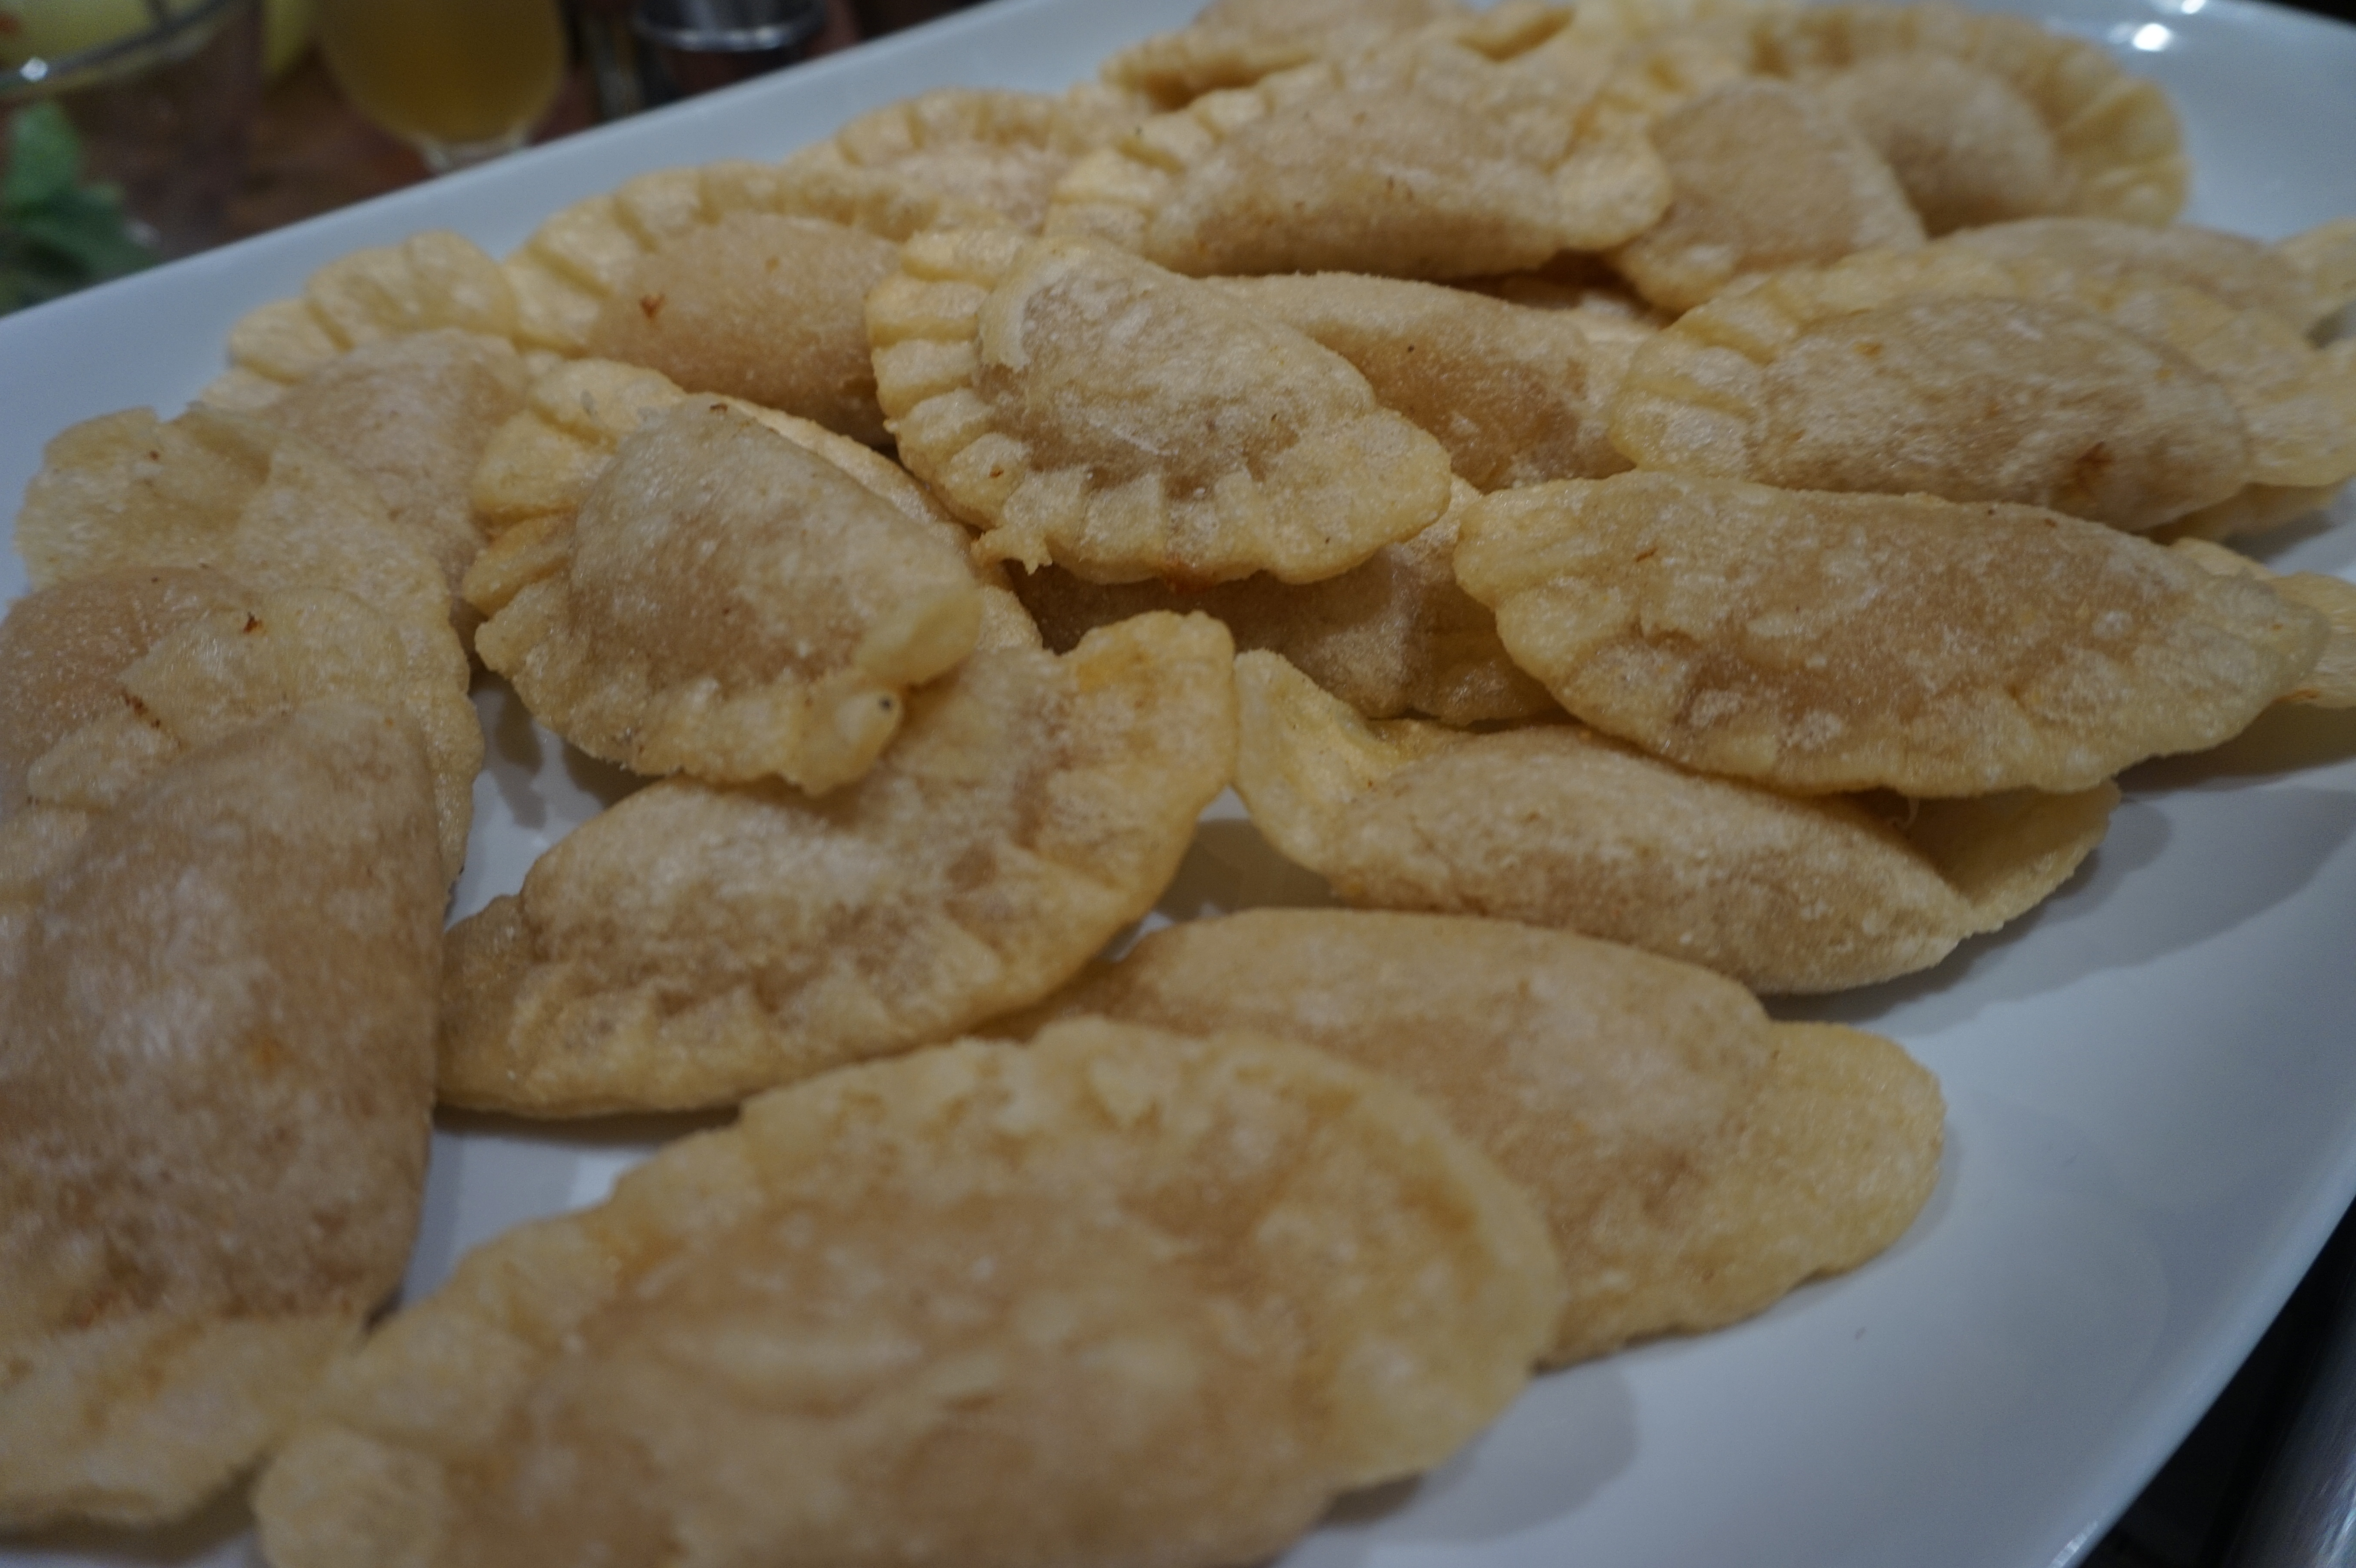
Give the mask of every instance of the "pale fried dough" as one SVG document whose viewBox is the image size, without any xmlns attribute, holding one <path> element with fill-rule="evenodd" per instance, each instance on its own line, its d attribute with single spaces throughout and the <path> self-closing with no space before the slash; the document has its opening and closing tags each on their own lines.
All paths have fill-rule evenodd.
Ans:
<svg viewBox="0 0 2356 1568">
<path fill-rule="evenodd" d="M 398 337 L 445 328 L 513 340 L 519 327 L 517 299 L 498 262 L 459 234 L 425 230 L 394 246 L 362 250 L 339 258 L 311 275 L 301 296 L 262 306 L 239 320 L 230 329 L 228 350 L 233 369 L 204 391 L 205 401 L 233 411 L 263 405 L 350 349 Z"/>
<path fill-rule="evenodd" d="M 1387 546 L 1368 561 L 1337 577 L 1298 587 L 1259 576 L 1188 592 L 1153 582 L 1099 586 L 1050 567 L 1013 576 L 1014 592 L 1034 616 L 1048 647 L 1062 653 L 1095 628 L 1153 611 L 1200 611 L 1226 624 L 1240 648 L 1279 651 L 1328 690 L 1372 718 L 1387 718 L 1411 709 L 1459 726 L 1554 711 L 1555 706 L 1541 686 L 1514 665 L 1496 637 L 1494 616 L 1457 587 L 1452 568 L 1457 509 L 1478 497 L 1472 486 L 1458 480 L 1450 514 L 1403 544 Z"/>
<path fill-rule="evenodd" d="M 1497 493 L 1466 510 L 1455 564 L 1463 587 L 1494 610 L 1506 648 L 1578 718 L 1685 765 L 1807 793 L 1887 787 L 1917 797 L 1983 795 L 2025 786 L 2063 794 L 2089 788 L 2141 758 L 2214 746 L 2303 679 L 2325 645 L 2324 619 L 2253 583 L 2210 576 L 2168 549 L 2106 528 L 2029 507 L 1777 490 L 1735 482 L 1640 473 Z"/>
<path fill-rule="evenodd" d="M 1641 467 L 1750 480 L 1792 489 L 1864 491 L 2043 506 L 2143 531 L 2232 497 L 2258 475 L 2256 453 L 2233 389 L 2169 346 L 2068 301 L 2020 297 L 2010 276 L 1948 252 L 1935 267 L 1878 255 L 1824 272 L 1791 271 L 1693 311 L 1636 349 L 1609 415 L 1611 439 Z"/>
<path fill-rule="evenodd" d="M 900 739 L 860 782 L 818 803 L 778 785 L 726 789 L 671 780 L 638 793 L 578 829 L 537 862 L 521 890 L 453 929 L 444 992 L 441 1093 L 452 1103 L 551 1115 L 720 1104 L 845 1062 L 948 1039 L 969 1024 L 1044 995 L 1162 893 L 1190 841 L 1195 816 L 1230 778 L 1235 734 L 1230 638 L 1208 618 L 1153 615 L 1092 635 L 1065 658 L 1022 651 L 975 654 L 948 678 L 913 695 Z"/>
<path fill-rule="evenodd" d="M 1444 39 L 1404 43 L 1341 63 L 1304 66 L 1247 88 L 1210 94 L 1078 161 L 1056 190 L 1044 231 L 1096 235 L 1189 275 L 1331 271 L 1440 280 L 1537 267 L 1560 251 L 1601 249 L 1631 240 L 1656 221 L 1671 198 L 1668 174 L 1640 127 L 1595 122 L 1549 81 L 1498 65 L 1475 49 Z"/>
<path fill-rule="evenodd" d="M 2356 251 L 2356 221 L 2342 219 L 2275 245 L 2233 233 L 2183 224 L 2158 227 L 2095 218 L 2051 218 L 2025 219 L 1956 231 L 1948 240 L 1953 246 L 2013 261 L 2043 262 L 2078 272 L 2115 278 L 2142 274 L 2198 288 L 2237 308 L 2266 311 L 2297 332 L 2306 333 L 2356 294 L 2355 258 L 2341 260 L 2342 251 Z"/>
<path fill-rule="evenodd" d="M 798 153 L 789 162 L 798 180 L 838 187 L 849 193 L 876 193 L 868 199 L 954 200 L 982 205 L 1013 228 L 1035 233 L 1042 224 L 1054 187 L 1078 157 L 1109 142 L 1152 113 L 1145 101 L 1129 92 L 1085 83 L 1060 95 L 959 88 L 940 89 L 862 114 L 843 125 L 830 141 Z"/>
<path fill-rule="evenodd" d="M 470 512 L 469 490 L 475 468 L 494 432 L 520 409 L 530 379 L 521 358 L 505 338 L 438 328 L 360 346 L 316 368 L 284 394 L 255 411 L 255 417 L 321 446 L 373 485 L 395 524 L 416 533 L 437 562 L 453 594 L 453 620 L 469 635 L 475 617 L 456 597 L 460 581 L 485 541 Z"/>
<path fill-rule="evenodd" d="M 1429 1100 L 1538 1200 L 1572 1287 L 1546 1356 L 1553 1363 L 1603 1354 L 1633 1339 L 1719 1327 L 1761 1310 L 1804 1278 L 1855 1267 L 1897 1239 L 1929 1196 L 1938 1172 L 1943 1104 L 1935 1080 L 1885 1039 L 1826 1026 L 1772 1023 L 1742 987 L 1701 970 L 1609 944 L 1493 920 L 1325 911 L 1256 911 L 1162 929 L 1012 1026 L 1091 1014 L 1195 1034 L 1242 1028 L 1301 1040 L 1394 1077 Z"/>
<path fill-rule="evenodd" d="M 54 585 L 15 602 L 0 623 L 0 817 L 26 805 L 25 770 L 66 734 L 121 707 L 118 677 L 169 632 L 209 611 L 241 603 L 243 591 L 224 574 L 192 569 L 157 569 L 102 573 Z"/>
<path fill-rule="evenodd" d="M 1672 204 L 1658 224 L 1612 253 L 1612 261 L 1653 304 L 1681 311 L 1704 302 L 1740 278 L 1798 264 L 1827 261 L 1872 247 L 1903 247 L 1922 243 L 1923 229 L 1886 162 L 1840 115 L 1810 94 L 1780 81 L 1746 80 L 1728 84 L 1664 115 L 1649 130 L 1676 185 Z"/>
<path fill-rule="evenodd" d="M 465 690 L 406 660 L 396 627 L 345 592 L 301 587 L 262 595 L 229 585 L 222 604 L 186 613 L 114 676 L 106 708 L 60 737 L 26 770 L 27 795 L 37 804 L 91 811 L 107 810 L 182 754 L 301 708 L 333 700 L 357 701 L 401 713 L 412 725 L 430 766 L 445 868 L 454 879 L 463 862 L 474 782 L 484 751 L 481 729 Z"/>
<path fill-rule="evenodd" d="M 645 773 L 684 772 L 712 782 L 744 782 L 774 774 L 818 795 L 862 774 L 899 728 L 905 688 L 938 676 L 972 650 L 980 627 L 983 599 L 957 529 L 905 517 L 830 463 L 728 407 L 689 400 L 655 417 L 627 440 L 559 539 L 562 566 L 516 592 L 477 636 L 486 665 L 509 676 L 533 715 L 584 750 Z"/>
<path fill-rule="evenodd" d="M 1381 406 L 1359 372 L 1305 336 L 1245 308 L 1218 291 L 1098 242 L 1066 238 L 1027 241 L 1007 229 L 920 236 L 903 248 L 902 272 L 871 295 L 868 308 L 881 397 L 909 468 L 982 532 L 977 557 L 1038 566 L 1052 561 L 1094 581 L 1154 578 L 1197 586 L 1264 571 L 1296 583 L 1336 575 L 1438 519 L 1448 500 L 1448 456 L 1434 439 Z"/>
<path fill-rule="evenodd" d="M 394 523 L 373 486 L 312 443 L 256 419 L 197 406 L 167 424 L 140 409 L 75 425 L 51 441 L 16 521 L 16 539 L 36 588 L 127 569 L 194 568 L 219 570 L 254 593 L 325 589 L 348 595 L 391 624 L 400 648 L 398 683 L 405 689 L 465 696 L 470 664 L 449 622 L 447 584 L 422 539 Z M 453 878 L 463 861 L 471 816 L 471 779 L 480 762 L 481 735 L 471 728 L 471 741 L 453 728 L 437 729 L 444 858 Z"/>
<path fill-rule="evenodd" d="M 624 1178 L 605 1205 L 516 1232 L 466 1258 L 444 1291 L 395 1321 L 335 1380 L 260 1487 L 263 1544 L 279 1568 L 429 1563 L 444 1568 L 693 1558 L 900 1568 L 912 1564 L 1131 1563 L 1200 1568 L 1267 1559 L 1308 1528 L 1335 1492 L 1428 1468 L 1462 1444 L 1517 1392 L 1562 1301 L 1561 1273 L 1530 1200 L 1424 1103 L 1389 1082 L 1304 1046 L 1244 1033 L 1202 1040 L 1099 1021 L 1065 1026 L 1026 1048 L 971 1041 L 843 1072 L 750 1103 L 737 1126 L 680 1143 Z"/>
<path fill-rule="evenodd" d="M 2356 584 L 2329 574 L 2305 572 L 2277 573 L 2232 549 L 2201 539 L 2183 539 L 2171 547 L 2210 571 L 2260 581 L 2287 602 L 2313 610 L 2329 623 L 2329 636 L 2314 667 L 2297 687 L 2279 699 L 2329 709 L 2356 708 Z"/>
<path fill-rule="evenodd" d="M 295 1413 L 313 1380 L 402 1275 L 418 1214 L 428 1141 L 434 989 L 443 894 L 427 771 L 403 722 L 380 709 L 331 704 L 246 730 L 173 767 L 87 829 L 0 921 L 0 1524 L 15 1529 L 62 1517 L 149 1524 L 189 1511 L 257 1458 Z"/>
<path fill-rule="evenodd" d="M 1351 54 L 1437 21 L 1463 21 L 1473 14 L 1457 0 L 1214 0 L 1187 27 L 1155 36 L 1116 53 L 1102 65 L 1104 79 L 1175 107 L 1212 90 L 1248 86 L 1270 74 L 1319 59 Z"/>
<path fill-rule="evenodd" d="M 1269 654 L 1238 660 L 1240 726 L 1237 788 L 1275 849 L 1324 877 L 1357 907 L 1485 915 L 1576 931 L 1708 966 L 1763 993 L 1823 992 L 1869 984 L 1935 965 L 1965 937 L 1998 927 L 2051 894 L 2101 840 L 2118 791 L 2105 782 L 2080 794 L 1919 803 L 1896 823 L 1846 797 L 1792 797 L 1739 781 L 1697 775 L 1572 726 L 1545 726 L 1476 736 L 1413 721 L 1367 724 Z"/>
<path fill-rule="evenodd" d="M 1483 491 L 1554 478 L 1607 476 L 1629 465 L 1605 437 L 1608 405 L 1625 358 L 1591 344 L 1580 313 L 1535 309 L 1454 288 L 1353 273 L 1212 280 L 1215 286 L 1261 313 L 1285 322 L 1346 359 L 1365 377 L 1381 401 L 1442 442 L 1457 475 Z"/>
</svg>

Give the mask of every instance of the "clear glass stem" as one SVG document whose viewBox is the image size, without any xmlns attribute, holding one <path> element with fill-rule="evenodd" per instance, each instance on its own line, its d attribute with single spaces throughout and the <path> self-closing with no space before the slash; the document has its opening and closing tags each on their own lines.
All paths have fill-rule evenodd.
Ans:
<svg viewBox="0 0 2356 1568">
<path fill-rule="evenodd" d="M 496 138 L 482 141 L 452 144 L 420 138 L 412 142 L 432 173 L 437 176 L 477 165 L 520 149 L 529 140 L 530 127 L 526 124 Z"/>
</svg>

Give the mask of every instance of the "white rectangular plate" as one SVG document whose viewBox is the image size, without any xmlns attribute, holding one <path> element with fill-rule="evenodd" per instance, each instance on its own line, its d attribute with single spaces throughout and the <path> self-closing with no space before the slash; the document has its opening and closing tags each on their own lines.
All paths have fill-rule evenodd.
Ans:
<svg viewBox="0 0 2356 1568">
<path fill-rule="evenodd" d="M 2219 753 L 2140 768 L 2092 866 L 2045 908 L 1924 975 L 1815 1008 L 1900 1038 L 1940 1075 L 1951 1104 L 1945 1170 L 1927 1211 L 1897 1248 L 1853 1275 L 1806 1287 L 1759 1319 L 1706 1339 L 1665 1342 L 1541 1379 L 1504 1420 L 1439 1473 L 1347 1505 L 1285 1559 L 1286 1568 L 2045 1568 L 2080 1556 L 2200 1413 L 2265 1327 L 2356 1189 L 2356 716 L 2278 712 Z M 450 227 L 504 254 L 551 210 L 648 169 L 731 155 L 774 156 L 824 135 L 851 113 L 940 84 L 1062 88 L 1121 42 L 1185 20 L 1197 0 L 1000 0 L 930 27 L 0 321 L 0 495 L 20 495 L 46 439 L 74 421 L 139 403 L 174 411 L 219 369 L 228 325 L 341 252 Z M 2190 219 L 2274 238 L 2356 209 L 2356 30 L 2241 0 L 2046 0 L 2021 7 L 2110 48 L 2176 95 L 2199 172 Z M 522 1219 L 592 1200 L 671 1123 L 556 1130 L 455 1117 L 441 1128 L 411 1295 L 433 1286 L 466 1247 Z M 537 733 L 499 688 L 479 694 L 493 744 L 457 914 L 518 885 L 531 859 L 616 788 L 613 775 Z M 66 1535 L 0 1548 L 0 1568 L 117 1563 L 231 1565 L 253 1561 L 240 1510 L 230 1505 L 164 1539 Z M 1302 889 L 1225 835 L 1200 844 L 1163 907 L 1173 917 Z M 2356 574 L 2356 514 L 2338 514 L 2264 540 L 2276 567 Z M 0 561 L 0 600 L 23 592 L 22 566 Z"/>
</svg>

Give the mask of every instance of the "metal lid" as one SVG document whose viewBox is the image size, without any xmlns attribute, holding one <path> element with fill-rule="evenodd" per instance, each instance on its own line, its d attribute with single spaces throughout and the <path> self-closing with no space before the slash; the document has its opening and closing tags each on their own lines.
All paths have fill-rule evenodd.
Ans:
<svg viewBox="0 0 2356 1568">
<path fill-rule="evenodd" d="M 827 20 L 824 0 L 637 0 L 629 18 L 632 31 L 657 46 L 697 53 L 755 53 L 792 48 L 818 33 Z"/>
</svg>

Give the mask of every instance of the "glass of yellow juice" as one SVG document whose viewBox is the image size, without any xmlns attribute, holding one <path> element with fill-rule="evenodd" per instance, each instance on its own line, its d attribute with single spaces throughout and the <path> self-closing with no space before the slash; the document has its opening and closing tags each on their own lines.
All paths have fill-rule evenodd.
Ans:
<svg viewBox="0 0 2356 1568">
<path fill-rule="evenodd" d="M 564 39 L 556 0 L 318 0 L 317 39 L 330 69 L 350 102 L 377 123 L 412 144 L 437 174 L 477 163 L 520 147 L 558 93 L 564 65 Z"/>
</svg>

